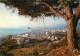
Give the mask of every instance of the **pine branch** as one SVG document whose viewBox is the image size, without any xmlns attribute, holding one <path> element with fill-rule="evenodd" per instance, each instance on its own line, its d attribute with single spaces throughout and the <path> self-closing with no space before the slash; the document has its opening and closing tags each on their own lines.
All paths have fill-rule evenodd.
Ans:
<svg viewBox="0 0 80 56">
<path fill-rule="evenodd" d="M 59 10 L 54 8 L 48 4 L 44 2 L 41 2 L 37 4 L 33 4 L 36 6 L 39 5 L 43 5 L 47 6 L 50 10 L 51 12 L 48 13 L 53 13 L 65 19 L 66 20 L 67 20 L 66 17 L 65 13 Z M 42 14 L 44 14 L 43 12 Z"/>
</svg>

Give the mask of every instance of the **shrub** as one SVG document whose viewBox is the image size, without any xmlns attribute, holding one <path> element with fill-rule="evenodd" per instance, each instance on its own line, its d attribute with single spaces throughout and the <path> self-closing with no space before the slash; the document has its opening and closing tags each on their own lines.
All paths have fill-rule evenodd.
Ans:
<svg viewBox="0 0 80 56">
<path fill-rule="evenodd" d="M 5 55 L 7 56 L 15 56 L 11 53 L 7 54 Z"/>
<path fill-rule="evenodd" d="M 37 56 L 38 55 L 39 55 L 37 48 L 34 48 L 33 53 L 33 55 Z"/>
<path fill-rule="evenodd" d="M 51 52 L 52 49 L 56 49 L 56 45 L 53 45 L 53 43 L 51 41 L 48 45 L 47 50 L 48 48 Z"/>
<path fill-rule="evenodd" d="M 4 47 L 10 49 L 14 49 L 16 46 L 16 40 L 14 40 L 12 39 L 12 35 L 9 35 L 5 38 L 1 39 L 1 49 L 4 45 Z"/>
<path fill-rule="evenodd" d="M 32 56 L 32 54 L 30 53 L 26 56 Z"/>
<path fill-rule="evenodd" d="M 65 38 L 62 40 L 61 40 L 59 45 L 62 46 L 66 46 L 67 44 L 67 39 Z"/>
</svg>

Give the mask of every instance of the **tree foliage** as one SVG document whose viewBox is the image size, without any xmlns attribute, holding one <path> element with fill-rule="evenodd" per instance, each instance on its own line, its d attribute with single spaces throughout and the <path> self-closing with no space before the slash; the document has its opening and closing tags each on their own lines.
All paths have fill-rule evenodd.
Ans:
<svg viewBox="0 0 80 56">
<path fill-rule="evenodd" d="M 74 4 L 75 1 L 79 2 L 77 0 L 6 0 L 6 1 L 1 1 L 2 3 L 5 3 L 7 6 L 14 7 L 18 8 L 18 10 L 19 12 L 18 13 L 19 13 L 19 15 L 26 15 L 26 16 L 28 15 L 32 17 L 43 16 L 43 13 L 45 16 L 52 16 L 53 15 L 53 16 L 56 16 L 55 13 L 51 13 L 51 9 L 46 4 L 50 5 L 52 7 L 55 8 L 55 10 L 59 8 L 60 9 L 64 7 L 67 6 L 67 7 L 72 6 L 74 7 L 78 5 L 78 3 L 77 4 Z M 42 2 L 44 2 L 43 4 Z M 45 4 L 45 3 L 47 3 Z M 75 6 L 74 6 L 75 5 Z M 49 13 L 48 13 L 49 12 Z"/>
<path fill-rule="evenodd" d="M 12 39 L 12 35 L 8 35 L 8 37 L 6 38 L 1 39 L 1 47 L 6 49 L 10 48 L 8 49 L 13 49 L 16 45 L 16 41 Z"/>
</svg>

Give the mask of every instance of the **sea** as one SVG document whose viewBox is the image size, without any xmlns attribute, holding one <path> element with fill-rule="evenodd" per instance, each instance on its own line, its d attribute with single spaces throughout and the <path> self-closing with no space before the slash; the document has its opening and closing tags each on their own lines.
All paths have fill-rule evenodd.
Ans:
<svg viewBox="0 0 80 56">
<path fill-rule="evenodd" d="M 36 28 L 29 27 L 17 28 L 0 28 L 0 38 L 10 35 L 11 35 L 24 34 L 25 33 L 36 30 L 40 30 L 49 29 L 66 29 L 68 27 L 65 25 L 57 25 L 53 26 L 43 27 L 34 27 Z M 78 24 L 77 29 L 80 30 L 80 24 Z"/>
<path fill-rule="evenodd" d="M 26 33 L 30 31 L 31 31 L 31 29 L 23 28 L 0 28 L 0 38 L 3 37 L 7 36 L 8 35 L 15 35 L 19 34 Z"/>
</svg>

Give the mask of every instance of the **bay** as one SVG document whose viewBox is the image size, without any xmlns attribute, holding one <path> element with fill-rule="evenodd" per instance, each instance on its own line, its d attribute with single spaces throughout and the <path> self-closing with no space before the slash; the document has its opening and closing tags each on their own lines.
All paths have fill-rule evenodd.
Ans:
<svg viewBox="0 0 80 56">
<path fill-rule="evenodd" d="M 51 29 L 66 29 L 67 27 L 68 26 L 64 24 L 58 25 L 60 24 L 54 26 L 52 25 L 53 26 L 43 27 L 36 27 L 32 28 L 34 27 L 30 27 L 18 28 L 0 28 L 0 38 L 3 37 L 10 35 L 12 35 L 22 34 L 32 31 L 38 30 Z M 80 24 L 77 25 L 77 30 L 80 30 Z"/>
</svg>

